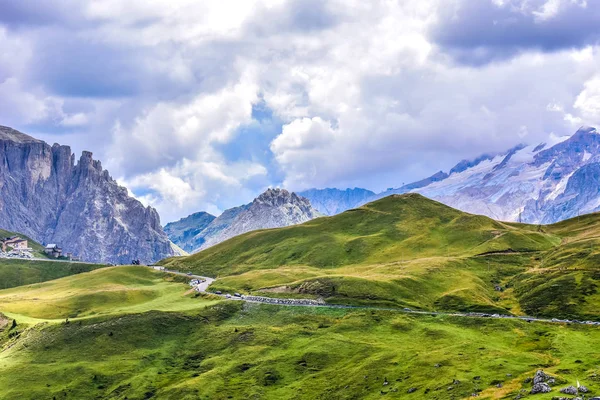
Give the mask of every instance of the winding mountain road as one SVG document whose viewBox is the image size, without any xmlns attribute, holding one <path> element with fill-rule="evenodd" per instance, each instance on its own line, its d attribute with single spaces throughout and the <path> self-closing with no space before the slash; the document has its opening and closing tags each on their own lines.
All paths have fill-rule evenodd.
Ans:
<svg viewBox="0 0 600 400">
<path fill-rule="evenodd" d="M 362 309 L 386 311 L 394 311 L 409 314 L 414 314 L 436 316 L 447 316 L 471 318 L 484 318 L 499 319 L 520 320 L 528 322 L 556 323 L 600 326 L 600 322 L 594 321 L 583 321 L 552 318 L 553 319 L 524 316 L 518 316 L 497 314 L 477 313 L 443 312 L 413 310 L 408 308 L 379 307 L 373 306 L 357 306 L 329 304 L 313 300 L 272 298 L 252 296 L 246 296 L 238 297 L 225 294 L 219 294 L 211 293 L 209 294 L 220 296 L 229 300 L 238 301 L 244 301 L 252 303 L 278 305 L 285 306 L 308 307 L 338 308 L 347 309 Z M 162 272 L 174 274 L 200 280 L 200 284 L 195 286 L 199 292 L 207 292 L 207 289 L 216 279 L 188 273 L 184 273 L 179 271 L 164 269 Z"/>
</svg>

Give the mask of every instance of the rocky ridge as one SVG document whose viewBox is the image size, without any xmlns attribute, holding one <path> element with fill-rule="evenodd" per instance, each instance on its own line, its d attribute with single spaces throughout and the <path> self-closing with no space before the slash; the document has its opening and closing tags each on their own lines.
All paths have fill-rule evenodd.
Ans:
<svg viewBox="0 0 600 400">
<path fill-rule="evenodd" d="M 42 243 L 56 243 L 62 247 L 64 253 L 69 252 L 91 262 L 130 263 L 132 259 L 138 259 L 147 264 L 174 254 L 169 241 L 161 227 L 158 213 L 152 207 L 145 207 L 137 200 L 129 196 L 126 188 L 119 186 L 102 167 L 100 161 L 93 159 L 92 153 L 84 151 L 77 163 L 70 147 L 56 144 L 52 146 L 8 127 L 0 126 L 0 228 L 25 234 Z"/>
<path fill-rule="evenodd" d="M 192 252 L 204 243 L 201 234 L 217 217 L 205 212 L 198 212 L 179 220 L 165 225 L 164 230 L 171 241 L 187 252 Z"/>
<path fill-rule="evenodd" d="M 318 211 L 313 208 L 307 199 L 296 194 L 283 189 L 268 189 L 251 203 L 226 210 L 202 229 L 194 236 L 183 242 L 175 235 L 169 236 L 174 243 L 182 247 L 187 251 L 196 252 L 208 248 L 233 237 L 253 230 L 283 227 L 303 223 L 321 215 Z M 192 229 L 193 224 L 193 215 L 181 220 L 175 224 L 186 224 Z M 171 227 L 167 231 L 172 232 Z"/>
<path fill-rule="evenodd" d="M 217 218 L 213 223 L 222 224 L 223 228 L 207 233 L 204 237 L 204 242 L 197 250 L 202 250 L 244 233 L 260 229 L 277 228 L 303 223 L 321 215 L 311 205 L 307 199 L 284 189 L 268 189 L 248 205 L 238 208 L 233 218 L 225 224 Z"/>
</svg>

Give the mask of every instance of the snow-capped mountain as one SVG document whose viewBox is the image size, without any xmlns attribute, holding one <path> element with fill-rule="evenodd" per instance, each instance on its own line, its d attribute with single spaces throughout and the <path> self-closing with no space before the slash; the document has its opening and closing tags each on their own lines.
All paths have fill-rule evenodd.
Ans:
<svg viewBox="0 0 600 400">
<path fill-rule="evenodd" d="M 313 207 L 323 214 L 328 215 L 334 215 L 349 209 L 354 208 L 362 204 L 368 199 L 376 194 L 372 191 L 360 188 L 348 189 L 343 190 L 332 188 L 327 188 L 323 189 L 310 189 L 302 192 L 298 192 L 299 195 L 308 199 Z"/>
<path fill-rule="evenodd" d="M 554 143 L 528 146 L 520 145 L 502 154 L 488 154 L 471 161 L 463 160 L 446 174 L 441 172 L 423 181 L 396 189 L 389 190 L 370 198 L 366 202 L 395 193 L 416 192 L 461 210 L 473 213 L 486 215 L 499 220 L 535 223 L 552 223 L 582 214 L 600 210 L 600 134 L 593 128 L 585 127 L 578 130 L 573 136 L 560 139 Z"/>
</svg>

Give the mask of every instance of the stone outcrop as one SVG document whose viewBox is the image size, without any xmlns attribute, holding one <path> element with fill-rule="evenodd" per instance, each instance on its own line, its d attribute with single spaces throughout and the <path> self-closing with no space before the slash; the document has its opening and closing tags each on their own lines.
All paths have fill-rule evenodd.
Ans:
<svg viewBox="0 0 600 400">
<path fill-rule="evenodd" d="M 540 383 L 534 384 L 532 388 L 530 393 L 533 394 L 544 393 L 548 393 L 552 391 L 551 387 L 546 383 L 542 383 L 544 382 Z"/>
<path fill-rule="evenodd" d="M 576 387 L 572 386 L 570 386 L 560 389 L 560 392 L 564 394 L 572 395 L 576 395 L 578 394 L 578 390 Z"/>
<path fill-rule="evenodd" d="M 163 229 L 171 241 L 187 252 L 192 252 L 204 243 L 202 232 L 216 219 L 216 217 L 206 212 L 198 212 L 174 222 L 168 223 Z"/>
<path fill-rule="evenodd" d="M 554 378 L 548 375 L 541 370 L 537 370 L 532 380 L 533 385 L 530 393 L 533 394 L 544 393 L 548 393 L 552 391 L 552 389 L 550 386 L 551 383 L 554 382 Z"/>
<path fill-rule="evenodd" d="M 277 228 L 303 223 L 321 215 L 311 204 L 307 199 L 296 194 L 283 189 L 268 189 L 253 201 L 252 203 L 226 210 L 218 217 L 201 229 L 199 224 L 192 222 L 194 214 L 175 223 L 180 226 L 185 225 L 187 230 L 199 230 L 196 235 L 181 242 L 178 236 L 169 234 L 170 239 L 179 246 L 190 252 L 194 252 L 202 250 L 244 233 L 260 229 Z M 169 226 L 167 231 L 172 232 Z"/>
<path fill-rule="evenodd" d="M 147 264 L 174 254 L 169 241 L 161 227 L 158 213 L 152 207 L 145 207 L 137 200 L 129 196 L 126 188 L 119 186 L 102 167 L 100 161 L 92 159 L 92 153 L 84 151 L 77 163 L 70 147 L 56 144 L 51 146 L 44 142 L 7 127 L 0 126 L 0 228 L 22 233 L 41 243 L 56 243 L 63 248 L 63 253 L 70 252 L 86 261 L 95 262 L 129 263 L 136 258 Z"/>
<path fill-rule="evenodd" d="M 260 229 L 278 228 L 302 223 L 310 220 L 320 215 L 311 205 L 307 199 L 283 189 L 268 189 L 253 201 L 250 205 L 246 206 L 222 229 L 208 234 L 204 237 L 205 241 L 199 249 L 200 250 L 207 248 L 244 233 Z M 216 225 L 224 222 L 218 218 L 212 222 Z"/>
</svg>

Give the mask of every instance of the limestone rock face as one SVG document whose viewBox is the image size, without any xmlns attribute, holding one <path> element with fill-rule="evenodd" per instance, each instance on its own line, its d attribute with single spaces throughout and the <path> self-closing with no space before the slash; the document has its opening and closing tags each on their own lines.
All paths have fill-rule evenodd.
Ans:
<svg viewBox="0 0 600 400">
<path fill-rule="evenodd" d="M 44 142 L 7 127 L 0 126 L 0 228 L 25 234 L 42 243 L 55 243 L 62 247 L 64 253 L 70 252 L 86 261 L 95 262 L 129 263 L 135 258 L 147 264 L 174 254 L 169 241 L 161 227 L 158 213 L 152 207 L 145 207 L 137 200 L 129 196 L 126 188 L 119 186 L 102 167 L 100 161 L 94 160 L 91 152 L 84 152 L 77 163 L 69 147 L 56 144 L 51 146 Z"/>
<path fill-rule="evenodd" d="M 176 244 L 188 251 L 187 246 L 196 247 L 189 252 L 196 252 L 207 248 L 238 235 L 255 230 L 289 226 L 305 222 L 322 215 L 313 208 L 307 199 L 296 194 L 283 189 L 268 189 L 251 203 L 226 210 L 222 214 L 207 225 L 192 238 L 188 238 L 185 243 L 181 243 L 178 237 L 169 233 L 169 237 Z M 194 222 L 194 214 L 174 224 L 186 224 L 188 231 L 197 230 L 201 226 Z M 168 232 L 172 232 L 172 227 L 168 226 Z"/>
<path fill-rule="evenodd" d="M 174 222 L 169 223 L 165 225 L 164 230 L 173 243 L 177 245 L 187 252 L 192 252 L 204 243 L 203 237 L 200 235 L 217 217 L 205 212 L 198 212 Z"/>
<path fill-rule="evenodd" d="M 284 189 L 268 189 L 247 206 L 232 219 L 229 225 L 218 231 L 212 234 L 205 236 L 205 241 L 199 250 L 204 249 L 241 234 L 259 229 L 278 228 L 302 223 L 310 220 L 320 215 L 311 205 L 307 199 L 290 192 Z M 218 219 L 213 222 L 219 222 Z"/>
</svg>

